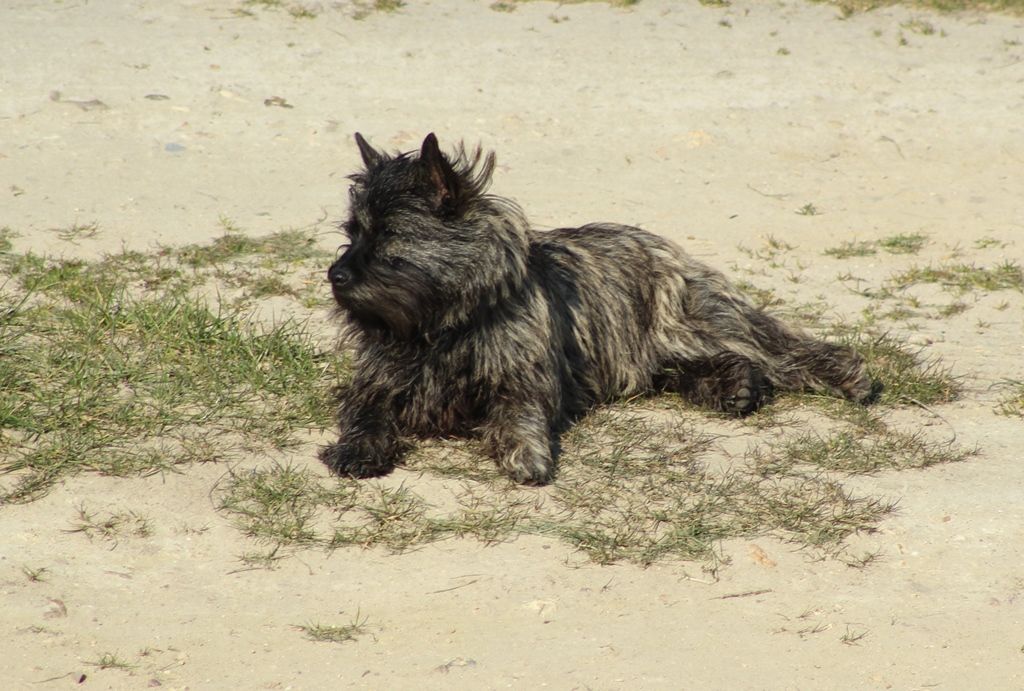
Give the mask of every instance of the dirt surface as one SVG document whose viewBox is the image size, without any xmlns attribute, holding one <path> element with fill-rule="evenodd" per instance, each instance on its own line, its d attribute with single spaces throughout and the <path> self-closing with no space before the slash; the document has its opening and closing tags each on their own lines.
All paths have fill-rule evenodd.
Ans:
<svg viewBox="0 0 1024 691">
<path fill-rule="evenodd" d="M 842 273 L 877 285 L 898 268 L 953 260 L 984 265 L 1024 259 L 1024 21 L 1000 15 L 943 16 L 896 7 L 840 20 L 835 8 L 798 2 L 735 2 L 728 8 L 649 0 L 628 9 L 533 2 L 499 13 L 486 2 L 421 2 L 354 20 L 351 5 L 308 3 L 314 18 L 222 0 L 92 2 L 6 0 L 0 8 L 0 223 L 16 232 L 14 250 L 93 258 L 107 252 L 212 240 L 226 217 L 253 235 L 315 224 L 328 248 L 341 242 L 330 230 L 345 210 L 345 176 L 357 166 L 354 130 L 386 149 L 412 149 L 428 131 L 498 150 L 495 192 L 517 199 L 540 228 L 608 219 L 643 225 L 739 278 L 773 288 L 788 302 L 826 302 L 830 320 L 855 320 L 865 303 Z M 882 558 L 860 570 L 835 560 L 818 561 L 773 538 L 724 544 L 727 563 L 714 579 L 691 563 L 596 566 L 558 542 L 532 536 L 492 547 L 451 539 L 398 557 L 374 550 L 306 551 L 271 570 L 238 570 L 247 542 L 214 507 L 209 492 L 225 469 L 210 464 L 141 480 L 78 476 L 35 503 L 0 507 L 0 677 L 5 688 L 836 688 L 1024 688 L 1024 421 L 995 413 L 1001 379 L 1024 379 L 1024 298 L 1012 290 L 961 296 L 971 309 L 897 332 L 965 377 L 962 401 L 905 416 L 980 452 L 965 463 L 858 479 L 858 489 L 900 499 L 900 512 L 856 544 Z M 136 510 L 150 518 L 153 534 L 112 543 L 69 531 L 83 501 L 98 510 Z M 902 233 L 923 233 L 929 240 L 919 254 L 834 258 L 822 252 L 847 240 L 871 241 Z M 366 634 L 344 644 L 309 642 L 295 626 L 311 622 L 347 623 L 366 618 Z M 768 237 L 790 246 L 780 270 L 769 270 L 756 255 Z M 51 229 L 97 223 L 95 236 L 64 240 Z M 287 460 L 312 466 L 315 440 Z M 128 670 L 97 666 L 106 653 L 131 663 Z M 42 567 L 46 578 L 31 580 L 25 570 Z"/>
</svg>

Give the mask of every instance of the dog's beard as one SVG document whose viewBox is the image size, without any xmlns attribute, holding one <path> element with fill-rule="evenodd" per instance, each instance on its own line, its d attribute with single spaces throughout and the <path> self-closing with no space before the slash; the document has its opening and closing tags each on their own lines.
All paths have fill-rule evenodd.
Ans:
<svg viewBox="0 0 1024 691">
<path fill-rule="evenodd" d="M 340 309 L 356 326 L 370 333 L 387 333 L 401 340 L 409 340 L 426 333 L 429 329 L 431 318 L 442 310 L 438 299 L 417 271 L 388 272 L 369 281 L 364 281 L 352 287 L 334 290 L 334 297 Z"/>
</svg>

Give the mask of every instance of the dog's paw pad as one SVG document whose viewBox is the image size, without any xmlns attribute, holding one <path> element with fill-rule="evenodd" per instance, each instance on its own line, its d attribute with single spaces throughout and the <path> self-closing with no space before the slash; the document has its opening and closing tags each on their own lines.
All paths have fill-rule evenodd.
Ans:
<svg viewBox="0 0 1024 691">
<path fill-rule="evenodd" d="M 757 367 L 750 367 L 743 375 L 738 377 L 732 383 L 731 391 L 726 387 L 727 393 L 721 398 L 721 408 L 724 412 L 740 417 L 751 414 L 767 402 L 772 393 L 772 385 Z"/>
</svg>

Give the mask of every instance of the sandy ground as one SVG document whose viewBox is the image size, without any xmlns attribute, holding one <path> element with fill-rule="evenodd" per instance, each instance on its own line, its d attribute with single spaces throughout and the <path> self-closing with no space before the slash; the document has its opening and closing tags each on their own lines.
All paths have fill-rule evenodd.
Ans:
<svg viewBox="0 0 1024 691">
<path fill-rule="evenodd" d="M 757 248 L 768 235 L 792 245 L 802 279 L 761 278 L 787 298 L 825 300 L 835 318 L 855 318 L 862 303 L 835 277 L 846 270 L 877 284 L 898 260 L 887 254 L 838 261 L 821 254 L 838 243 L 920 231 L 931 241 L 914 262 L 1024 260 L 1024 21 L 1007 16 L 938 16 L 897 8 L 839 20 L 835 8 L 794 2 L 736 2 L 724 10 L 689 2 L 645 0 L 633 9 L 537 2 L 499 13 L 483 2 L 410 2 L 402 11 L 353 20 L 350 8 L 321 1 L 312 20 L 254 8 L 255 17 L 237 17 L 229 0 L 4 0 L 0 9 L 0 222 L 19 233 L 15 249 L 91 257 L 120 249 L 207 241 L 219 235 L 222 215 L 254 235 L 318 223 L 331 247 L 330 224 L 344 213 L 344 177 L 359 161 L 350 134 L 357 129 L 384 148 L 413 149 L 426 132 L 481 143 L 499 152 L 496 191 L 519 200 L 541 228 L 600 219 L 636 223 L 681 242 L 693 253 L 739 276 L 756 262 L 739 247 Z M 713 583 L 692 563 L 602 567 L 585 564 L 563 544 L 534 537 L 492 547 L 452 540 L 397 557 L 374 551 L 307 552 L 272 571 L 236 571 L 246 541 L 213 508 L 208 492 L 224 469 L 201 465 L 179 475 L 143 479 L 75 478 L 33 504 L 0 508 L 0 685 L 6 688 L 731 688 L 1024 689 L 1024 422 L 994 414 L 997 380 L 1024 377 L 1024 299 L 1010 291 L 973 298 L 971 310 L 904 335 L 965 375 L 965 399 L 938 410 L 945 423 L 920 413 L 910 419 L 948 427 L 979 455 L 961 464 L 861 479 L 859 488 L 900 499 L 900 512 L 860 542 L 883 558 L 865 569 L 816 560 L 771 539 L 723 545 L 732 562 Z M 112 545 L 66 531 L 81 504 L 144 511 L 155 527 L 152 537 Z M 367 618 L 370 633 L 343 645 L 308 642 L 292 626 L 312 621 L 348 623 L 358 614 Z M 92 239 L 64 243 L 49 229 L 94 221 L 101 231 Z M 128 673 L 88 664 L 113 651 L 137 666 Z M 24 566 L 48 569 L 44 583 L 26 579 Z M 917 17 L 936 30 L 927 35 L 903 24 Z M 813 217 L 794 213 L 807 203 L 821 211 Z"/>
</svg>

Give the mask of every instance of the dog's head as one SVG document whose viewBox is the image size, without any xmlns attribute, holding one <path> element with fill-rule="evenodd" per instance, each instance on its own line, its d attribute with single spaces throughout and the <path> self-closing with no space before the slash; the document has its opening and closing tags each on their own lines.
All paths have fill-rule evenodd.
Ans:
<svg viewBox="0 0 1024 691">
<path fill-rule="evenodd" d="M 452 157 L 441 152 L 434 134 L 427 135 L 419 152 L 391 155 L 375 150 L 358 132 L 355 137 L 365 168 L 351 177 L 349 218 L 340 226 L 349 243 L 327 272 L 334 298 L 351 323 L 365 330 L 383 333 L 405 340 L 426 334 L 433 329 L 451 324 L 475 310 L 488 286 L 507 282 L 510 271 L 521 281 L 525 271 L 527 244 L 525 222 L 517 208 L 509 202 L 485 194 L 496 162 L 492 152 L 484 156 L 479 148 L 469 155 L 460 144 Z"/>
</svg>

